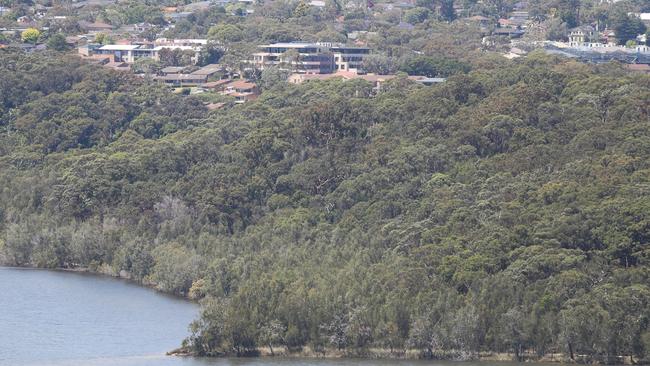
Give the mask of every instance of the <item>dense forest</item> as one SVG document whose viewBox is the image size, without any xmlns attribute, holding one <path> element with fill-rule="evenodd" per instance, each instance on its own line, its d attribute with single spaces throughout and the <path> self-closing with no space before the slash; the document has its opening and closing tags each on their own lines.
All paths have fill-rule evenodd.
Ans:
<svg viewBox="0 0 650 366">
<path fill-rule="evenodd" d="M 377 95 L 365 81 L 327 81 L 293 85 L 278 83 L 251 103 L 209 113 L 199 98 L 177 94 L 149 81 L 83 63 L 73 56 L 0 50 L 0 262 L 8 265 L 77 268 L 126 276 L 164 291 L 200 300 L 205 307 L 185 345 L 196 354 L 250 353 L 258 348 L 336 350 L 349 355 L 363 355 L 378 347 L 400 356 L 405 350 L 419 350 L 422 357 L 473 358 L 481 352 L 508 352 L 519 358 L 561 353 L 567 358 L 618 361 L 621 355 L 638 362 L 650 357 L 650 75 L 627 74 L 621 65 L 586 65 L 538 53 L 513 61 L 485 54 L 439 86 L 423 87 L 401 77 L 391 81 Z"/>
</svg>

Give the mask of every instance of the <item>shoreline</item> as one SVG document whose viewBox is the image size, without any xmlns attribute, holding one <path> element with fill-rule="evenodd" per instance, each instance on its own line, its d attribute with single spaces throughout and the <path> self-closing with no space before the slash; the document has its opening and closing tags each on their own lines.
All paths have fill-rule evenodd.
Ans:
<svg viewBox="0 0 650 366">
<path fill-rule="evenodd" d="M 514 353 L 506 353 L 483 351 L 476 354 L 452 351 L 437 351 L 431 358 L 423 357 L 423 352 L 415 349 L 403 350 L 394 350 L 379 348 L 370 348 L 363 350 L 340 350 L 328 348 L 321 351 L 315 351 L 307 345 L 300 350 L 293 351 L 283 346 L 276 346 L 272 354 L 267 346 L 263 347 L 258 347 L 244 355 L 237 355 L 233 353 L 226 353 L 215 356 L 199 356 L 182 347 L 166 352 L 166 356 L 179 357 L 189 357 L 210 359 L 215 358 L 261 358 L 314 359 L 405 360 L 464 362 L 468 361 L 489 363 L 497 362 L 556 364 L 627 365 L 649 365 L 650 361 L 636 359 L 632 361 L 629 356 L 610 356 L 607 360 L 600 357 L 585 355 L 579 355 L 573 360 L 561 353 L 551 353 L 540 357 L 534 353 L 524 353 L 518 361 Z M 90 267 L 54 268 L 45 268 L 32 265 L 18 266 L 8 266 L 0 263 L 0 268 L 27 270 L 38 270 L 74 273 L 85 275 L 111 278 L 124 281 L 130 284 L 150 289 L 162 295 L 198 304 L 198 300 L 157 289 L 155 283 L 142 282 L 132 279 L 127 271 L 116 272 L 107 266 L 101 266 L 94 270 Z"/>
<path fill-rule="evenodd" d="M 122 281 L 141 287 L 150 289 L 162 295 L 171 297 L 177 299 L 181 299 L 198 305 L 199 301 L 186 296 L 184 296 L 161 290 L 157 288 L 155 283 L 140 282 L 130 277 L 127 271 L 121 271 L 122 273 L 117 273 L 111 270 L 93 270 L 89 267 L 71 267 L 67 268 L 63 267 L 49 268 L 40 267 L 32 265 L 14 266 L 16 265 L 7 265 L 0 263 L 0 268 L 4 268 L 24 270 L 38 270 L 60 272 L 73 273 L 83 275 L 111 278 Z"/>
<path fill-rule="evenodd" d="M 219 358 L 255 358 L 262 359 L 271 358 L 286 359 L 361 360 L 400 360 L 425 361 L 464 362 L 505 363 L 563 364 L 608 365 L 647 365 L 646 360 L 634 360 L 633 364 L 628 356 L 612 356 L 608 361 L 585 355 L 577 355 L 576 359 L 572 360 L 562 353 L 547 354 L 541 357 L 534 353 L 524 353 L 518 361 L 514 353 L 504 353 L 483 351 L 473 355 L 450 351 L 435 353 L 432 358 L 423 357 L 422 351 L 413 349 L 405 350 L 393 350 L 378 348 L 370 348 L 364 351 L 341 351 L 329 348 L 321 352 L 317 352 L 306 346 L 301 351 L 290 351 L 286 347 L 278 346 L 272 355 L 268 347 L 258 347 L 245 355 L 227 354 L 212 356 L 201 356 L 193 354 L 188 350 L 181 347 L 166 353 L 168 356 L 181 357 L 190 357 L 210 359 Z"/>
</svg>

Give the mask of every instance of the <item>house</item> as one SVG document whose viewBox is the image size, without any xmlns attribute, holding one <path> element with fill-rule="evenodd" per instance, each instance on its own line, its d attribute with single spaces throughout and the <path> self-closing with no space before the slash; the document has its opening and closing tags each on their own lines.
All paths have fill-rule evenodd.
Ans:
<svg viewBox="0 0 650 366">
<path fill-rule="evenodd" d="M 125 62 L 119 62 L 109 61 L 109 62 L 102 65 L 106 67 L 113 69 L 113 70 L 126 72 L 131 71 L 131 68 L 129 64 Z"/>
<path fill-rule="evenodd" d="M 235 98 L 235 104 L 241 104 L 255 99 L 259 96 L 259 91 L 256 84 L 244 79 L 240 79 L 227 84 L 221 93 L 222 95 L 226 95 L 231 96 Z"/>
<path fill-rule="evenodd" d="M 210 78 L 218 74 L 223 74 L 227 73 L 226 69 L 221 65 L 217 64 L 208 64 L 210 65 L 206 65 L 195 71 L 191 74 L 198 75 L 203 75 L 209 78 Z"/>
<path fill-rule="evenodd" d="M 588 25 L 586 26 L 582 26 L 571 29 L 568 35 L 569 43 L 572 46 L 579 46 L 588 43 L 597 41 L 597 34 L 594 28 Z"/>
<path fill-rule="evenodd" d="M 193 12 L 175 12 L 171 13 L 164 13 L 164 18 L 168 21 L 172 22 L 176 22 L 178 21 L 186 18 L 193 14 Z"/>
<path fill-rule="evenodd" d="M 155 76 L 153 79 L 157 81 L 162 82 L 167 85 L 175 87 L 182 87 L 197 86 L 203 84 L 207 81 L 207 77 L 202 75 L 182 74 L 169 74 L 167 75 L 159 76 Z"/>
<path fill-rule="evenodd" d="M 291 42 L 287 43 L 277 43 L 258 46 L 262 51 L 253 54 L 253 58 L 248 62 L 258 69 L 262 70 L 265 68 L 273 66 L 279 66 L 287 70 L 298 73 L 324 74 L 333 72 L 337 70 L 354 71 L 361 71 L 364 57 L 370 53 L 370 49 L 365 47 L 350 47 L 340 44 L 326 43 Z"/>
<path fill-rule="evenodd" d="M 183 73 L 183 72 L 186 68 L 187 67 L 173 66 L 169 66 L 164 68 L 159 72 L 164 75 L 179 74 Z"/>
<path fill-rule="evenodd" d="M 491 21 L 491 19 L 483 16 L 478 15 L 467 18 L 467 20 L 473 22 L 478 23 L 480 27 L 486 27 L 490 25 Z"/>
<path fill-rule="evenodd" d="M 495 28 L 492 32 L 492 34 L 496 36 L 500 36 L 512 38 L 517 38 L 521 37 L 524 33 L 525 32 L 521 30 L 516 28 L 508 27 L 504 27 L 506 28 L 500 27 L 502 28 Z"/>
<path fill-rule="evenodd" d="M 601 33 L 601 42 L 610 45 L 617 45 L 617 41 L 616 36 L 614 30 L 606 29 Z"/>
<path fill-rule="evenodd" d="M 96 22 L 91 23 L 86 21 L 79 21 L 78 24 L 81 29 L 87 32 L 108 32 L 112 31 L 114 27 L 111 25 L 106 23 Z"/>
<path fill-rule="evenodd" d="M 510 16 L 508 20 L 509 20 L 513 26 L 525 28 L 529 19 L 529 15 L 528 11 L 514 11 L 510 13 Z"/>
<path fill-rule="evenodd" d="M 207 90 L 222 91 L 225 89 L 226 85 L 234 81 L 230 79 L 223 79 L 221 80 L 207 82 L 201 85 L 202 88 Z"/>
<path fill-rule="evenodd" d="M 497 22 L 499 27 L 507 28 L 508 27 L 516 27 L 516 26 L 515 22 L 509 19 L 504 18 L 500 18 Z"/>
<path fill-rule="evenodd" d="M 192 62 L 196 63 L 204 41 L 207 43 L 207 40 L 169 40 L 163 38 L 150 43 L 133 44 L 129 41 L 124 44 L 98 45 L 88 45 L 79 48 L 79 53 L 85 56 L 89 56 L 94 54 L 103 55 L 110 55 L 115 62 L 121 62 L 132 63 L 141 58 L 148 58 L 156 60 L 160 60 L 161 51 L 166 49 L 173 50 L 189 51 L 193 52 Z"/>
</svg>

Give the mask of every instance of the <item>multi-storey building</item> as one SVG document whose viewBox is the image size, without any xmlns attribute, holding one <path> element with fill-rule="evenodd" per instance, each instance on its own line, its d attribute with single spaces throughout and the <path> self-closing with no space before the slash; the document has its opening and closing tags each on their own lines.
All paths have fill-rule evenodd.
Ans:
<svg viewBox="0 0 650 366">
<path fill-rule="evenodd" d="M 141 58 L 148 58 L 156 60 L 160 60 L 160 53 L 163 49 L 174 50 L 188 51 L 193 53 L 192 60 L 195 64 L 197 62 L 199 53 L 207 42 L 206 40 L 176 40 L 158 39 L 152 43 L 142 44 L 115 44 L 107 45 L 89 44 L 84 46 L 79 49 L 79 53 L 85 56 L 100 55 L 105 55 L 110 57 L 112 62 L 121 62 L 132 63 Z"/>
<path fill-rule="evenodd" d="M 249 61 L 254 67 L 261 70 L 273 66 L 277 66 L 281 68 L 295 73 L 318 74 L 332 73 L 338 70 L 353 71 L 362 71 L 362 66 L 363 58 L 370 53 L 370 49 L 363 47 L 348 47 L 340 44 L 322 43 L 291 42 L 289 43 L 278 43 L 259 46 L 260 52 L 254 53 L 252 60 Z"/>
</svg>

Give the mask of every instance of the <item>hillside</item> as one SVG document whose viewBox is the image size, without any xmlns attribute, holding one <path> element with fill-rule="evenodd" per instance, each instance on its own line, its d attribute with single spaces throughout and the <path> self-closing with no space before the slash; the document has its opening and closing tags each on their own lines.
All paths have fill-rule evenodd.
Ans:
<svg viewBox="0 0 650 366">
<path fill-rule="evenodd" d="M 204 300 L 204 317 L 195 323 L 188 345 L 197 354 L 242 353 L 259 346 L 330 347 L 361 355 L 369 347 L 421 349 L 425 356 L 468 358 L 481 351 L 543 354 L 561 352 L 570 357 L 634 356 L 637 361 L 650 355 L 650 75 L 628 74 L 618 65 L 588 66 L 536 53 L 515 62 L 486 55 L 474 61 L 470 72 L 452 76 L 442 85 L 424 87 L 398 78 L 376 97 L 364 81 L 311 82 L 298 86 L 283 84 L 265 92 L 255 103 L 209 113 L 198 99 L 174 94 L 155 84 L 81 63 L 77 58 L 46 53 L 34 56 L 0 49 L 0 260 L 6 264 L 48 267 L 88 267 L 95 271 L 119 273 L 169 292 Z"/>
</svg>

